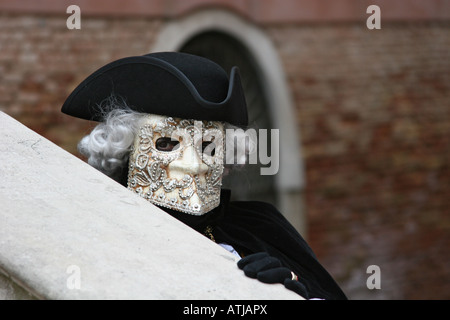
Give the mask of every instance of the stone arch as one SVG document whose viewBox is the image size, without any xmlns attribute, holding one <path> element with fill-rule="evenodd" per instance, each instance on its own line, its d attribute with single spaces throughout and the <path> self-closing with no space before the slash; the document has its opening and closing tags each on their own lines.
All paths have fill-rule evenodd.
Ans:
<svg viewBox="0 0 450 320">
<path fill-rule="evenodd" d="M 280 160 L 278 173 L 274 178 L 276 197 L 279 209 L 287 218 L 302 234 L 306 237 L 305 218 L 305 212 L 303 204 L 302 193 L 305 184 L 303 170 L 303 164 L 301 154 L 300 136 L 298 131 L 292 98 L 285 77 L 282 65 L 275 48 L 269 37 L 257 27 L 237 15 L 225 10 L 217 9 L 207 9 L 194 12 L 175 20 L 171 20 L 164 25 L 158 35 L 154 44 L 151 48 L 151 52 L 162 51 L 180 51 L 187 42 L 207 32 L 217 32 L 225 34 L 239 42 L 247 49 L 258 69 L 268 108 L 273 128 L 279 128 L 280 148 Z"/>
</svg>

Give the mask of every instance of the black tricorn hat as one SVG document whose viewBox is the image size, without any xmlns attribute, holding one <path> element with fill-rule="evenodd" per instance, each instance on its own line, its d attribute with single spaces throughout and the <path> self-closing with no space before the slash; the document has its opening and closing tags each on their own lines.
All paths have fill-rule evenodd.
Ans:
<svg viewBox="0 0 450 320">
<path fill-rule="evenodd" d="M 96 71 L 79 84 L 66 100 L 62 108 L 63 113 L 76 117 L 88 120 L 101 121 L 106 110 L 101 110 L 105 106 L 104 101 L 113 95 L 124 99 L 129 108 L 138 112 L 170 116 L 188 119 L 223 121 L 239 126 L 248 126 L 248 118 L 246 104 L 238 67 L 232 67 L 229 78 L 224 70 L 217 64 L 205 58 L 189 54 L 177 52 L 161 52 L 144 55 L 123 58 L 110 63 Z"/>
</svg>

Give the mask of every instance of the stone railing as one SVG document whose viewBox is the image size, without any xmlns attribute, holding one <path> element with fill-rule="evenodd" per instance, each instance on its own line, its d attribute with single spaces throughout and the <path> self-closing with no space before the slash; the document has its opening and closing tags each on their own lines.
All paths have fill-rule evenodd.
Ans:
<svg viewBox="0 0 450 320">
<path fill-rule="evenodd" d="M 286 289 L 280 284 L 268 285 L 246 277 L 236 266 L 236 260 L 232 254 L 201 235 L 54 144 L 21 124 L 4 113 L 0 113 L 0 299 L 238 299 L 301 299 L 298 295 Z"/>
</svg>

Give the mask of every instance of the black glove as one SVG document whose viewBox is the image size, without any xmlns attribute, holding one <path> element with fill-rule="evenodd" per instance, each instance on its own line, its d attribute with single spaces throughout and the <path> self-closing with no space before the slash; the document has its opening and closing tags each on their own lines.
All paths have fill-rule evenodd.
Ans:
<svg viewBox="0 0 450 320">
<path fill-rule="evenodd" d="M 245 275 L 251 278 L 255 278 L 264 283 L 282 283 L 286 288 L 295 292 L 308 300 L 308 294 L 305 286 L 297 279 L 293 279 L 296 275 L 287 268 L 283 267 L 279 259 L 271 256 L 265 252 L 261 252 L 260 253 L 250 254 L 237 262 L 238 267 L 243 270 Z"/>
</svg>

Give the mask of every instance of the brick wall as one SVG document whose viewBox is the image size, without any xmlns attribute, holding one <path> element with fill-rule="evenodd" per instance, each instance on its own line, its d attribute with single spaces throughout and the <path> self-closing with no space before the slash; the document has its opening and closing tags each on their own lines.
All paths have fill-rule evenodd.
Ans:
<svg viewBox="0 0 450 320">
<path fill-rule="evenodd" d="M 450 25 L 446 23 L 384 23 L 381 30 L 369 31 L 363 23 L 304 26 L 282 26 L 266 29 L 279 49 L 297 106 L 298 123 L 301 131 L 306 171 L 306 204 L 310 243 L 350 296 L 364 298 L 420 298 L 425 299 L 450 298 L 450 256 L 447 251 L 450 245 Z M 366 268 L 372 264 L 380 265 L 382 278 L 382 290 L 369 291 L 365 286 Z"/>
<path fill-rule="evenodd" d="M 0 109 L 72 153 L 76 153 L 76 144 L 94 125 L 85 121 L 72 118 L 60 113 L 61 106 L 72 90 L 90 73 L 109 62 L 126 56 L 141 55 L 149 51 L 160 25 L 160 21 L 156 19 L 151 20 L 143 18 L 124 19 L 116 18 L 107 19 L 101 18 L 83 18 L 81 30 L 70 30 L 65 26 L 68 15 L 54 16 L 24 15 L 5 15 L 0 15 L 0 73 L 2 77 L 0 83 Z"/>
<path fill-rule="evenodd" d="M 383 23 L 381 30 L 370 31 L 362 23 L 309 24 L 267 24 L 263 26 L 279 51 L 295 101 L 306 172 L 305 198 L 309 224 L 309 241 L 323 263 L 336 278 L 350 298 L 450 298 L 450 256 L 447 252 L 450 245 L 450 220 L 448 196 L 450 192 L 449 148 L 450 144 L 450 25 L 446 23 Z M 67 30 L 65 15 L 14 15 L 0 14 L 0 109 L 76 155 L 76 144 L 94 125 L 61 114 L 59 110 L 66 97 L 83 78 L 97 68 L 117 58 L 148 52 L 163 22 L 156 18 L 113 18 L 83 17 L 81 30 Z M 366 267 L 372 264 L 380 265 L 382 275 L 382 289 L 371 291 L 366 288 Z"/>
</svg>

